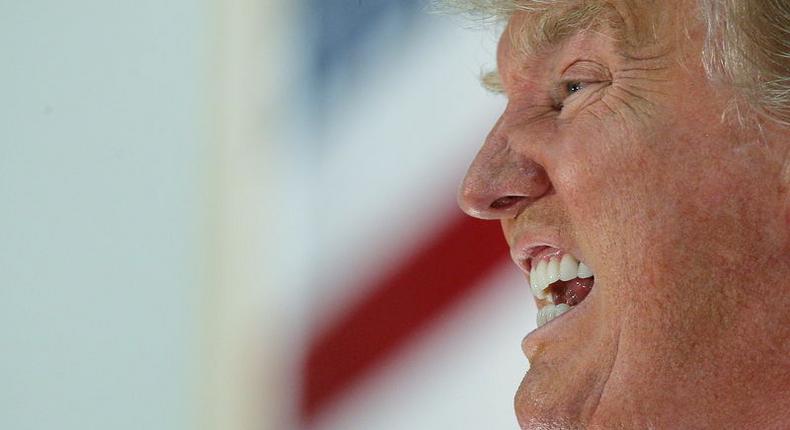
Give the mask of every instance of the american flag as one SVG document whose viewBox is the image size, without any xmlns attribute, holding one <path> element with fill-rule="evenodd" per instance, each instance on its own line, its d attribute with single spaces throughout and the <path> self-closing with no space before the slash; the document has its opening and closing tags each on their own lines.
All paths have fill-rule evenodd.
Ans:
<svg viewBox="0 0 790 430">
<path fill-rule="evenodd" d="M 512 405 L 515 391 L 529 364 L 520 352 L 520 340 L 535 326 L 535 311 L 521 274 L 511 262 L 498 223 L 469 219 L 455 207 L 455 191 L 469 162 L 503 107 L 505 101 L 487 93 L 475 82 L 482 69 L 493 64 L 496 39 L 495 30 L 474 31 L 461 20 L 426 13 L 422 1 L 308 1 L 299 17 L 310 31 L 304 63 L 305 89 L 298 99 L 308 119 L 298 133 L 313 144 L 299 152 L 312 167 L 306 199 L 311 200 L 310 232 L 301 236 L 309 245 L 304 258 L 313 270 L 300 287 L 302 302 L 301 346 L 294 350 L 299 390 L 295 421 L 299 427 L 320 430 L 387 429 L 448 429 L 517 428 Z"/>
</svg>

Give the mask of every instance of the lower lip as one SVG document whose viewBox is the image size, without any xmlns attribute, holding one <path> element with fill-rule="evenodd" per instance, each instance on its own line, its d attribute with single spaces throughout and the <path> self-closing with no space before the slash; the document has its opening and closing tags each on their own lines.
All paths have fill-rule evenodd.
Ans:
<svg viewBox="0 0 790 430">
<path fill-rule="evenodd" d="M 535 354 L 542 349 L 541 346 L 558 338 L 560 334 L 569 330 L 574 330 L 573 325 L 578 324 L 583 325 L 583 321 L 577 321 L 586 314 L 595 288 L 592 288 L 586 298 L 580 303 L 574 306 L 565 313 L 527 334 L 522 342 L 522 350 L 528 359 L 532 360 Z M 580 326 L 578 330 L 583 329 Z"/>
</svg>

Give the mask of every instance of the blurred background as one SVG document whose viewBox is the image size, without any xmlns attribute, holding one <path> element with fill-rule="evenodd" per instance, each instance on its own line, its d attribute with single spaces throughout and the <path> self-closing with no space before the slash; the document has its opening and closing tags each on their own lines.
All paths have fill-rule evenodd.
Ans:
<svg viewBox="0 0 790 430">
<path fill-rule="evenodd" d="M 485 92 L 476 81 L 481 71 L 493 67 L 497 28 L 430 12 L 426 0 L 290 0 L 106 1 L 0 0 L 0 323 L 0 429 L 224 429 L 517 429 L 511 399 L 528 365 L 519 342 L 535 325 L 535 310 L 522 278 L 510 261 L 497 223 L 466 219 L 455 206 L 456 185 L 506 101 Z"/>
</svg>

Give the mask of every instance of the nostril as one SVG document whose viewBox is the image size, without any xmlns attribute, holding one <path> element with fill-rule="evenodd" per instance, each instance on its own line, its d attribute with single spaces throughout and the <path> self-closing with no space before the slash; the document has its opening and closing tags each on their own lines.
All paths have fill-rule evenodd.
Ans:
<svg viewBox="0 0 790 430">
<path fill-rule="evenodd" d="M 490 204 L 489 208 L 493 210 L 499 210 L 508 208 L 516 204 L 522 200 L 525 196 L 506 196 L 497 199 Z"/>
</svg>

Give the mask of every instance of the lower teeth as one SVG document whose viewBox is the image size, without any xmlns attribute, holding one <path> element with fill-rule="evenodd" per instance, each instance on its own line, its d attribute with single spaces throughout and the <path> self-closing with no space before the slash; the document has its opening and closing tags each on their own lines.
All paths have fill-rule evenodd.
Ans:
<svg viewBox="0 0 790 430">
<path fill-rule="evenodd" d="M 548 304 L 542 307 L 538 312 L 537 319 L 537 324 L 539 328 L 544 325 L 550 321 L 558 317 L 568 311 L 571 307 L 564 303 L 556 305 Z"/>
</svg>

